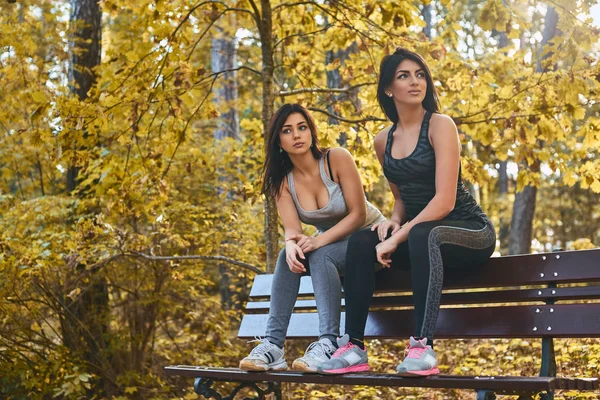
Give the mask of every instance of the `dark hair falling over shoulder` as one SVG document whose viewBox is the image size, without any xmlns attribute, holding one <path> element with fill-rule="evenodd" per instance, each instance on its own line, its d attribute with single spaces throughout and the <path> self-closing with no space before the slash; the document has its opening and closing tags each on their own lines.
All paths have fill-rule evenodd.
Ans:
<svg viewBox="0 0 600 400">
<path fill-rule="evenodd" d="M 408 59 L 419 64 L 424 71 L 427 83 L 427 88 L 425 97 L 422 103 L 424 109 L 432 113 L 440 111 L 439 101 L 430 70 L 425 61 L 420 55 L 412 51 L 402 48 L 397 48 L 395 52 L 384 57 L 381 62 L 377 93 L 377 98 L 380 106 L 386 115 L 393 123 L 397 123 L 399 118 L 394 101 L 394 100 L 386 95 L 386 90 L 392 83 L 395 77 L 396 70 L 401 62 Z"/>
<path fill-rule="evenodd" d="M 262 193 L 275 199 L 280 195 L 283 181 L 289 172 L 293 169 L 293 165 L 288 155 L 285 151 L 280 151 L 281 147 L 279 134 L 280 134 L 286 121 L 290 115 L 298 113 L 304 117 L 311 133 L 312 141 L 311 151 L 315 159 L 319 159 L 324 155 L 324 150 L 319 147 L 316 125 L 309 111 L 304 107 L 298 104 L 285 104 L 276 111 L 271 119 L 267 134 L 268 139 L 262 178 Z"/>
</svg>

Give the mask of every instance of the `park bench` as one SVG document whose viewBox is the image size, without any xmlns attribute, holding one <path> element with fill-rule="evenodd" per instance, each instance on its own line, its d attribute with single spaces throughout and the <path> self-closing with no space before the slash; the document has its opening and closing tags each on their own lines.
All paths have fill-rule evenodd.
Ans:
<svg viewBox="0 0 600 400">
<path fill-rule="evenodd" d="M 209 397 L 222 398 L 212 386 L 215 381 L 240 382 L 228 399 L 244 387 L 251 387 L 257 391 L 259 399 L 270 393 L 280 399 L 282 382 L 348 385 L 467 389 L 476 391 L 478 400 L 495 399 L 495 393 L 519 395 L 521 400 L 533 399 L 537 393 L 545 400 L 553 399 L 556 390 L 594 391 L 599 389 L 598 378 L 558 377 L 552 338 L 600 338 L 600 249 L 594 249 L 492 258 L 484 268 L 473 270 L 447 270 L 441 308 L 437 322 L 436 339 L 465 338 L 533 338 L 542 340 L 540 375 L 531 377 L 509 376 L 481 376 L 441 375 L 424 378 L 404 378 L 393 374 L 375 373 L 359 373 L 336 376 L 327 376 L 290 371 L 272 372 L 247 372 L 234 368 L 218 368 L 178 365 L 165 367 L 166 374 L 197 378 L 194 385 L 196 393 Z M 377 273 L 376 294 L 372 302 L 365 333 L 366 338 L 399 339 L 404 340 L 412 334 L 413 316 L 410 288 L 410 275 L 408 271 L 384 270 Z M 238 335 L 241 339 L 264 335 L 268 314 L 272 275 L 257 275 L 254 281 Z M 288 330 L 288 338 L 314 338 L 318 336 L 318 320 L 309 277 L 302 277 L 299 297 Z"/>
</svg>

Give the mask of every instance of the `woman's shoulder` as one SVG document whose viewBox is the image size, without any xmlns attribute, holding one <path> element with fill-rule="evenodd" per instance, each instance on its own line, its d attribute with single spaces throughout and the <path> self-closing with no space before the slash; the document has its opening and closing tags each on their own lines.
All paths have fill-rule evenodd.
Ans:
<svg viewBox="0 0 600 400">
<path fill-rule="evenodd" d="M 430 124 L 432 128 L 437 128 L 456 129 L 456 125 L 451 117 L 445 114 L 439 113 L 433 113 L 430 120 Z"/>
<path fill-rule="evenodd" d="M 374 139 L 374 143 L 376 151 L 383 150 L 387 142 L 387 138 L 390 131 L 393 127 L 395 125 L 390 125 L 379 131 L 376 135 Z"/>
<path fill-rule="evenodd" d="M 382 138 L 387 138 L 388 135 L 390 130 L 394 127 L 394 124 L 387 126 L 378 132 L 375 137 L 375 141 L 380 140 L 384 139 Z"/>
<path fill-rule="evenodd" d="M 345 160 L 349 160 L 347 159 L 353 160 L 353 156 L 352 155 L 346 148 L 340 147 L 336 147 L 334 148 L 330 148 L 328 151 L 330 160 L 331 160 L 332 164 L 336 161 Z"/>
<path fill-rule="evenodd" d="M 289 188 L 288 177 L 287 175 L 283 177 L 280 187 L 280 193 L 283 193 L 288 192 L 289 194 Z"/>
</svg>

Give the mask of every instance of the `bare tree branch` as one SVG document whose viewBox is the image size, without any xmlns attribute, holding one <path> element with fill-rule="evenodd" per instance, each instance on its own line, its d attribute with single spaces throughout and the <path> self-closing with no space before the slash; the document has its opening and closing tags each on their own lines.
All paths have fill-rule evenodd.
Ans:
<svg viewBox="0 0 600 400">
<path fill-rule="evenodd" d="M 353 24 L 351 19 L 346 16 L 342 11 L 342 15 L 347 19 L 345 20 L 341 19 L 333 12 L 323 5 L 313 0 L 314 1 L 303 1 L 291 3 L 282 3 L 272 8 L 273 12 L 282 7 L 292 7 L 302 5 L 312 5 L 319 9 L 324 13 L 331 17 L 335 21 L 339 23 L 346 28 L 356 33 L 357 35 L 365 37 L 378 44 L 383 46 L 384 43 L 376 37 L 371 35 L 356 28 Z M 382 28 L 378 26 L 359 12 L 356 12 L 358 19 L 363 20 L 366 25 L 371 26 L 378 27 L 385 35 L 389 36 L 389 34 Z M 339 8 L 336 9 L 341 12 Z"/>
<path fill-rule="evenodd" d="M 219 76 L 220 75 L 238 71 L 243 70 L 247 70 L 260 76 L 262 76 L 261 72 L 252 68 L 245 66 L 241 66 L 239 67 L 226 69 L 212 73 L 204 77 L 199 81 L 193 83 L 193 85 L 190 89 L 194 88 L 195 86 L 204 81 L 210 78 L 214 78 Z M 185 91 L 177 94 L 180 96 L 185 93 L 189 91 L 189 89 Z"/>
<path fill-rule="evenodd" d="M 200 255 L 180 256 L 157 256 L 149 255 L 142 253 L 127 253 L 122 256 L 131 257 L 140 257 L 148 260 L 157 261 L 172 261 L 195 260 L 200 260 L 219 261 L 242 267 L 249 270 L 259 274 L 263 274 L 266 272 L 253 265 L 227 257 L 223 256 L 204 256 Z"/>
<path fill-rule="evenodd" d="M 557 2 L 552 0 L 548 0 L 548 2 L 554 6 L 559 8 L 563 10 L 566 14 L 568 14 L 573 18 L 583 25 L 591 29 L 595 29 L 593 25 L 589 24 L 584 21 L 581 20 L 576 14 L 569 10 L 563 5 Z"/>
<path fill-rule="evenodd" d="M 366 82 L 343 88 L 304 88 L 296 89 L 288 91 L 280 91 L 277 96 L 288 96 L 300 94 L 305 93 L 346 93 L 350 91 L 359 87 L 364 86 L 375 85 L 377 82 Z"/>
<path fill-rule="evenodd" d="M 321 113 L 338 120 L 343 122 L 350 123 L 363 123 L 373 121 L 386 122 L 387 120 L 386 119 L 369 116 L 364 118 L 360 119 L 353 120 L 342 117 L 319 108 L 312 107 L 308 107 L 309 110 Z"/>
<path fill-rule="evenodd" d="M 257 30 L 262 31 L 262 24 L 261 19 L 262 17 L 258 8 L 254 0 L 249 0 L 249 2 L 253 11 L 254 11 L 254 18 L 257 26 Z"/>
<path fill-rule="evenodd" d="M 171 165 L 179 148 L 185 137 L 187 129 L 191 121 L 195 116 L 201 108 L 212 92 L 212 89 L 219 75 L 215 75 L 211 83 L 210 88 L 207 92 L 206 95 L 188 119 L 180 135 L 179 139 L 171 157 L 160 179 L 164 179 L 168 173 Z"/>
<path fill-rule="evenodd" d="M 331 28 L 334 27 L 330 25 L 318 30 L 306 33 L 300 33 L 294 34 L 284 37 L 276 42 L 274 46 L 273 47 L 274 49 L 278 47 L 281 43 L 288 39 L 290 39 L 294 37 L 304 37 L 313 35 L 322 32 L 326 31 Z"/>
<path fill-rule="evenodd" d="M 314 1 L 299 1 L 301 2 L 289 3 L 282 3 L 278 5 L 273 7 L 272 11 L 275 12 L 277 9 L 285 7 L 292 7 L 300 5 L 303 5 L 314 4 Z"/>
<path fill-rule="evenodd" d="M 125 83 L 132 75 L 137 68 L 142 62 L 142 61 L 155 52 L 155 50 L 152 50 L 146 54 L 138 60 L 134 66 L 131 69 L 128 74 L 121 82 L 116 88 L 109 92 L 107 94 L 112 95 L 125 84 Z"/>
<path fill-rule="evenodd" d="M 208 1 L 201 2 L 193 6 L 181 21 L 171 35 L 170 34 L 169 42 L 171 42 L 177 32 L 182 26 L 189 18 L 194 11 L 200 7 L 207 4 L 219 4 L 223 6 L 227 9 L 233 10 L 222 1 L 212 0 Z M 251 14 L 255 18 L 258 16 L 250 10 L 237 8 L 236 11 L 245 12 Z M 222 15 L 222 14 L 218 16 L 220 17 Z M 215 20 L 219 18 L 217 17 Z"/>
<path fill-rule="evenodd" d="M 537 113 L 529 114 L 514 114 L 509 116 L 503 117 L 496 117 L 472 121 L 466 120 L 473 116 L 455 117 L 453 119 L 457 125 L 473 125 L 483 123 L 490 123 L 488 122 L 507 120 L 515 118 L 526 118 L 549 115 L 543 110 L 548 110 L 555 109 L 555 112 L 560 112 L 560 110 L 574 106 L 571 104 L 561 104 L 557 105 L 536 108 L 532 111 L 542 111 Z M 580 104 L 576 106 L 580 107 L 585 107 L 596 104 L 600 99 L 590 99 L 584 104 Z"/>
<path fill-rule="evenodd" d="M 210 29 L 220 18 L 222 16 L 226 13 L 232 11 L 236 11 L 250 13 L 256 21 L 256 17 L 252 11 L 246 9 L 234 8 L 226 8 L 212 21 L 210 23 L 200 35 L 192 47 L 185 61 L 189 61 L 196 47 Z"/>
</svg>

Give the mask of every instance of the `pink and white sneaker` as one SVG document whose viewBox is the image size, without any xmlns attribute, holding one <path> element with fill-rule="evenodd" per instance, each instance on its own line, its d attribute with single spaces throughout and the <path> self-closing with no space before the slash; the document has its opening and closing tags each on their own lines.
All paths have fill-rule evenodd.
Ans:
<svg viewBox="0 0 600 400">
<path fill-rule="evenodd" d="M 397 366 L 396 370 L 400 376 L 409 377 L 417 377 L 435 375 L 440 373 L 438 368 L 436 352 L 431 347 L 427 345 L 427 337 L 420 340 L 413 339 L 415 338 L 410 336 L 409 346 L 405 351 L 406 356 L 403 362 Z"/>
<path fill-rule="evenodd" d="M 371 370 L 368 364 L 367 350 L 360 349 L 360 347 L 350 342 L 349 335 L 346 334 L 337 340 L 338 348 L 328 361 L 323 362 L 318 368 L 316 372 L 323 374 L 342 374 L 354 372 L 363 372 Z"/>
</svg>

